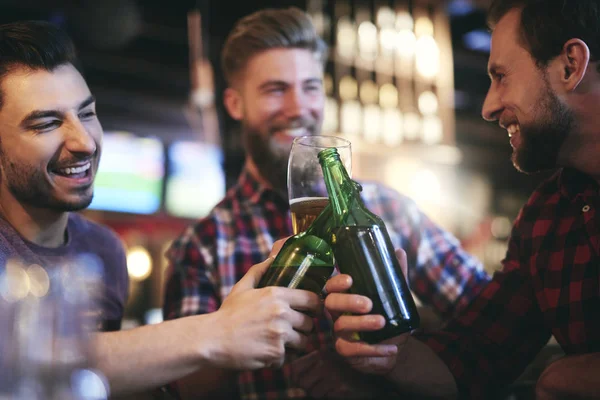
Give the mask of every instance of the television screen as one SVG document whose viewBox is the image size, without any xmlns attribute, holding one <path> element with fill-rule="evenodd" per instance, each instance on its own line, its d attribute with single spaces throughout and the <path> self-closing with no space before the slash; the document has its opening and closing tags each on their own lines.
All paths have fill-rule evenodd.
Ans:
<svg viewBox="0 0 600 400">
<path fill-rule="evenodd" d="M 94 198 L 89 208 L 101 210 L 142 214 L 151 214 L 156 212 L 160 209 L 164 171 L 164 148 L 162 143 L 159 139 L 142 137 L 125 132 L 106 132 L 104 136 L 102 154 L 95 182 Z"/>
<path fill-rule="evenodd" d="M 166 184 L 165 208 L 171 215 L 187 218 L 199 218 L 207 215 L 210 211 L 222 198 L 225 194 L 225 177 L 222 165 L 222 151 L 220 147 L 211 144 L 187 141 L 178 141 L 171 144 L 168 149 L 169 173 Z"/>
</svg>

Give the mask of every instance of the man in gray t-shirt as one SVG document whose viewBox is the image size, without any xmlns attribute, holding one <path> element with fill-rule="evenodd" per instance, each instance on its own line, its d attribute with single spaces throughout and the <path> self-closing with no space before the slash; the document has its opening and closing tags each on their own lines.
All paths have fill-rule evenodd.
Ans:
<svg viewBox="0 0 600 400">
<path fill-rule="evenodd" d="M 128 293 L 128 277 L 124 250 L 119 238 L 107 228 L 87 220 L 72 212 L 68 219 L 65 237 L 63 245 L 56 247 L 45 247 L 23 238 L 6 220 L 0 217 L 0 265 L 4 266 L 9 259 L 13 258 L 18 259 L 28 264 L 35 264 L 50 267 L 80 254 L 93 254 L 102 262 L 104 283 L 101 297 L 93 302 L 99 308 L 93 311 L 97 315 L 100 331 L 112 331 L 119 330 Z"/>
<path fill-rule="evenodd" d="M 99 303 L 104 325 L 100 330 L 118 330 L 126 298 L 128 285 L 123 247 L 114 233 L 71 212 L 85 209 L 92 200 L 94 178 L 100 158 L 103 131 L 95 112 L 95 100 L 82 76 L 74 66 L 77 62 L 72 42 L 62 31 L 47 23 L 29 21 L 0 25 L 0 270 L 12 256 L 50 268 L 62 259 L 85 253 L 93 253 L 102 260 L 106 286 Z M 305 349 L 313 324 L 312 319 L 297 309 L 316 314 L 321 307 L 318 296 L 311 292 L 282 288 L 254 289 L 270 262 L 263 262 L 253 267 L 234 288 L 219 310 L 209 315 L 194 316 L 124 331 L 101 332 L 93 336 L 97 366 L 109 380 L 112 396 L 130 394 L 158 387 L 200 370 L 221 369 L 254 369 L 283 363 L 286 348 Z"/>
</svg>

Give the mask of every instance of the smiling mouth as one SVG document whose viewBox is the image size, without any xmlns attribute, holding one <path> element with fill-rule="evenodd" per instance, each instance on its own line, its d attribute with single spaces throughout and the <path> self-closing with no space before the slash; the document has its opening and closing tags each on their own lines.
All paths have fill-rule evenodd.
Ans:
<svg viewBox="0 0 600 400">
<path fill-rule="evenodd" d="M 298 128 L 277 130 L 275 133 L 278 134 L 282 134 L 294 138 L 303 136 L 310 135 L 310 130 L 306 127 L 300 127 Z"/>
<path fill-rule="evenodd" d="M 511 138 L 515 135 L 520 132 L 520 128 L 518 124 L 510 124 L 506 129 L 508 133 L 509 138 Z"/>
<path fill-rule="evenodd" d="M 74 179 L 78 179 L 85 178 L 90 176 L 91 170 L 91 161 L 85 162 L 85 164 L 56 169 L 50 170 L 53 174 L 64 177 Z"/>
</svg>

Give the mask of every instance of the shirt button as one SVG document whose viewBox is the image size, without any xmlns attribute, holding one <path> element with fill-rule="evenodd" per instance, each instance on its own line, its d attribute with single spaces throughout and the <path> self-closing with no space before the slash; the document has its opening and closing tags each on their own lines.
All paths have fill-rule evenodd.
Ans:
<svg viewBox="0 0 600 400">
<path fill-rule="evenodd" d="M 586 213 L 590 210 L 591 207 L 589 205 L 585 205 L 582 209 L 583 212 Z"/>
</svg>

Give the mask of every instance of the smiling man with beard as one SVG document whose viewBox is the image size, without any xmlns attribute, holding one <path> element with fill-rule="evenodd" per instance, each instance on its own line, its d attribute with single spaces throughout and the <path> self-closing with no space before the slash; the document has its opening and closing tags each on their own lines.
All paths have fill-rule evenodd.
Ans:
<svg viewBox="0 0 600 400">
<path fill-rule="evenodd" d="M 556 173 L 535 191 L 520 212 L 514 224 L 503 267 L 467 310 L 454 319 L 441 331 L 426 335 L 402 335 L 385 344 L 373 346 L 353 341 L 348 332 L 380 329 L 381 321 L 369 316 L 356 316 L 370 310 L 357 307 L 362 298 L 344 293 L 352 286 L 349 277 L 342 275 L 332 278 L 327 285 L 326 309 L 335 316 L 336 348 L 358 371 L 383 376 L 404 394 L 440 398 L 494 398 L 516 379 L 553 335 L 566 353 L 565 357 L 549 365 L 537 381 L 535 398 L 540 399 L 597 399 L 600 395 L 600 64 L 600 0 L 493 0 L 489 16 L 493 32 L 488 67 L 491 84 L 481 112 L 486 120 L 496 121 L 507 130 L 513 150 L 513 164 L 526 174 L 556 168 Z"/>
<path fill-rule="evenodd" d="M 194 224 L 175 242 L 167 254 L 170 262 L 164 309 L 165 320 L 197 314 L 209 314 L 220 309 L 222 303 L 228 299 L 231 288 L 244 274 L 250 266 L 268 255 L 274 241 L 292 234 L 286 182 L 287 163 L 294 138 L 305 135 L 320 135 L 324 109 L 323 70 L 327 50 L 324 43 L 318 36 L 307 14 L 297 8 L 261 10 L 240 20 L 229 35 L 222 51 L 222 66 L 229 86 L 224 93 L 224 103 L 229 114 L 241 123 L 243 143 L 246 151 L 246 163 L 237 183 L 207 217 Z M 458 241 L 427 218 L 411 200 L 380 184 L 363 182 L 363 198 L 369 209 L 383 217 L 395 247 L 406 250 L 410 265 L 408 279 L 415 295 L 444 319 L 466 306 L 489 280 L 478 261 L 464 252 Z M 214 398 L 219 395 L 245 399 L 265 398 L 280 399 L 306 397 L 306 393 L 291 381 L 291 364 L 287 363 L 279 369 L 225 371 L 213 370 L 212 374 L 197 374 L 177 383 L 181 396 Z M 308 393 L 314 397 L 325 391 L 331 395 L 363 398 L 373 387 L 369 379 L 363 379 L 337 358 L 331 347 L 331 320 L 320 318 L 310 348 L 319 350 L 315 354 L 320 364 L 311 372 L 315 382 L 323 381 L 328 384 Z M 354 386 L 337 386 L 338 376 L 356 377 Z"/>
<path fill-rule="evenodd" d="M 95 100 L 83 77 L 75 67 L 77 61 L 73 43 L 65 33 L 50 23 L 31 21 L 0 25 L 0 274 L 4 273 L 7 262 L 13 259 L 26 265 L 40 265 L 49 270 L 82 254 L 93 254 L 104 266 L 104 284 L 90 313 L 99 316 L 98 333 L 93 335 L 95 366 L 107 376 L 112 396 L 134 394 L 135 399 L 147 398 L 139 392 L 154 389 L 196 371 L 217 368 L 242 368 L 249 369 L 282 364 L 285 354 L 284 347 L 304 349 L 314 321 L 297 309 L 317 313 L 321 308 L 318 296 L 309 292 L 283 288 L 279 290 L 253 289 L 268 266 L 266 261 L 252 268 L 234 288 L 219 312 L 119 331 L 128 293 L 128 276 L 124 249 L 120 240 L 112 231 L 73 212 L 86 208 L 92 200 L 94 180 L 100 158 L 103 132 L 95 110 Z M 0 393 L 6 393 L 14 383 L 10 372 L 0 371 Z M 244 327 L 239 330 L 231 329 L 232 325 Z M 40 398 L 45 398 L 50 393 L 40 393 Z"/>
</svg>

